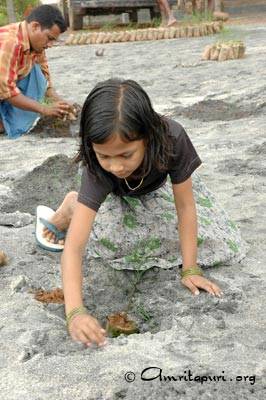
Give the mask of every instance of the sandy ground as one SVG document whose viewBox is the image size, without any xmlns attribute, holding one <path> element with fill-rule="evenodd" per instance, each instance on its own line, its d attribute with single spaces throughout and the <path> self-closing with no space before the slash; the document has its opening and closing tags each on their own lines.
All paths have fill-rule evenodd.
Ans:
<svg viewBox="0 0 266 400">
<path fill-rule="evenodd" d="M 99 46 L 57 47 L 49 51 L 51 72 L 58 91 L 70 100 L 81 103 L 96 82 L 114 76 L 122 76 L 135 79 L 147 90 L 157 111 L 165 113 L 180 121 L 187 130 L 204 162 L 199 173 L 222 205 L 236 222 L 249 246 L 247 257 L 240 264 L 221 266 L 207 270 L 206 274 L 221 285 L 225 294 L 221 300 L 202 293 L 196 299 L 181 286 L 175 270 L 163 271 L 157 269 L 150 271 L 141 278 L 133 273 L 112 271 L 101 264 L 84 262 L 84 295 L 86 304 L 94 315 L 104 324 L 106 315 L 124 308 L 135 282 L 138 288 L 133 297 L 132 315 L 141 325 L 141 334 L 109 340 L 109 344 L 103 349 L 86 349 L 70 340 L 66 332 L 63 306 L 55 304 L 45 305 L 34 300 L 31 290 L 42 288 L 47 290 L 60 286 L 60 256 L 42 251 L 34 243 L 34 216 L 36 205 L 42 203 L 56 207 L 67 191 L 79 187 L 79 176 L 70 161 L 78 146 L 76 138 L 56 138 L 44 133 L 40 136 L 31 134 L 14 142 L 0 137 L 1 158 L 0 169 L 0 227 L 1 247 L 10 257 L 9 265 L 0 269 L 0 341 L 1 345 L 0 360 L 1 375 L 0 386 L 0 398 L 7 400 L 44 400 L 53 398 L 65 400 L 154 399 L 266 399 L 265 271 L 265 146 L 265 87 L 266 25 L 251 25 L 232 27 L 235 37 L 246 40 L 247 54 L 245 58 L 221 63 L 200 61 L 200 56 L 205 45 L 213 43 L 214 37 L 105 45 L 104 57 L 95 57 L 95 51 Z"/>
</svg>

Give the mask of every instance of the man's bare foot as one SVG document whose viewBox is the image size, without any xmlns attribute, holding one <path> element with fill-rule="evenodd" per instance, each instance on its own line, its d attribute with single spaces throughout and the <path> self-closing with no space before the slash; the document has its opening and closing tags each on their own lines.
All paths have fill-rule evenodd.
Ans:
<svg viewBox="0 0 266 400">
<path fill-rule="evenodd" d="M 169 19 L 167 25 L 168 29 L 170 27 L 174 27 L 178 26 L 178 22 L 177 22 L 176 18 L 172 17 L 170 18 Z"/>
<path fill-rule="evenodd" d="M 57 210 L 49 222 L 55 225 L 58 230 L 63 232 L 68 230 L 69 225 L 74 211 L 75 205 L 76 207 L 78 192 L 69 192 L 65 197 L 62 203 Z M 43 228 L 43 237 L 49 242 L 64 245 L 64 239 L 60 240 L 56 240 L 56 235 L 47 228 Z"/>
</svg>

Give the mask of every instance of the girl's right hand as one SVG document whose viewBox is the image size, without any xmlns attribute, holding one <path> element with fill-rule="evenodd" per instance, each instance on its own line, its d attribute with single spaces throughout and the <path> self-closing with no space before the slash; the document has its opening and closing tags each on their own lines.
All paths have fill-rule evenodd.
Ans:
<svg viewBox="0 0 266 400">
<path fill-rule="evenodd" d="M 86 314 L 82 314 L 80 315 L 76 315 L 70 322 L 68 329 L 71 336 L 74 341 L 80 342 L 88 346 L 90 346 L 94 343 L 99 346 L 103 346 L 107 343 L 106 338 L 106 332 L 100 325 L 96 319 L 90 315 Z"/>
</svg>

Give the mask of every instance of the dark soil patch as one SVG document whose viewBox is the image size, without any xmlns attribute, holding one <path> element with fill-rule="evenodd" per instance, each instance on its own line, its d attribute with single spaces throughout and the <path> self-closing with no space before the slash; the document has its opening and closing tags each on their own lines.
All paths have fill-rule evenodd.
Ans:
<svg viewBox="0 0 266 400">
<path fill-rule="evenodd" d="M 31 135 L 35 135 L 42 138 L 53 137 L 73 137 L 78 136 L 79 128 L 79 120 L 73 121 L 65 121 L 58 119 L 54 118 L 44 117 L 39 120 L 37 124 L 31 132 Z"/>
<path fill-rule="evenodd" d="M 248 108 L 248 106 L 234 104 L 225 102 L 221 100 L 205 100 L 188 107 L 184 107 L 178 106 L 170 110 L 174 116 L 181 116 L 185 117 L 189 119 L 194 119 L 204 121 L 202 122 L 219 120 L 224 121 L 234 120 L 244 118 L 255 115 L 265 112 L 266 104 L 257 106 L 250 104 Z"/>
<path fill-rule="evenodd" d="M 65 155 L 57 155 L 48 158 L 45 162 L 31 171 L 21 178 L 14 182 L 13 190 L 13 197 L 8 200 L 3 204 L 0 205 L 0 211 L 10 213 L 18 210 L 24 212 L 35 214 L 36 207 L 41 204 L 54 208 L 58 207 L 67 193 L 72 190 L 78 190 L 80 183 L 80 177 L 78 174 L 78 166 L 69 158 Z"/>
</svg>

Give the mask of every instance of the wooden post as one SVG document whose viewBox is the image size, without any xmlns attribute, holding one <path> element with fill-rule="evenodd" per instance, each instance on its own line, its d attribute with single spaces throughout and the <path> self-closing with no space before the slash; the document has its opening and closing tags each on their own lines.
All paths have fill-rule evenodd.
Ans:
<svg viewBox="0 0 266 400">
<path fill-rule="evenodd" d="M 14 4 L 13 0 L 6 0 L 7 13 L 9 22 L 10 23 L 16 22 L 16 17 L 15 13 Z"/>
<path fill-rule="evenodd" d="M 204 0 L 204 9 L 205 17 L 207 20 L 208 10 L 208 0 Z"/>
</svg>

